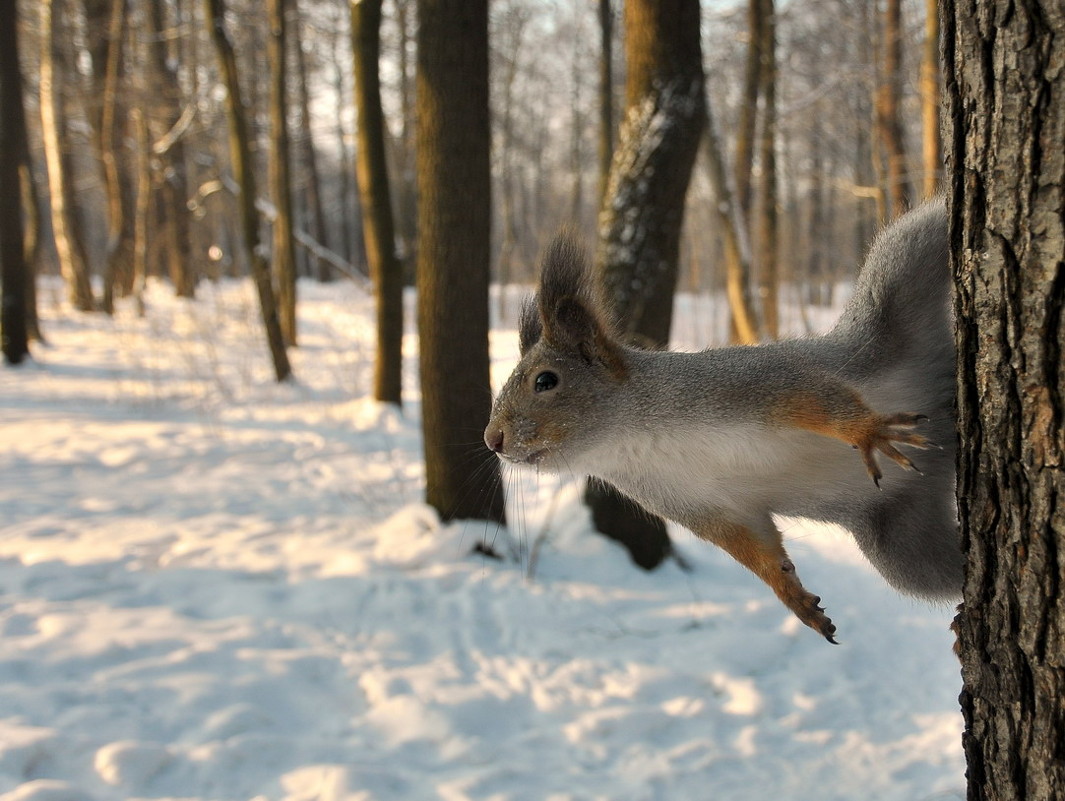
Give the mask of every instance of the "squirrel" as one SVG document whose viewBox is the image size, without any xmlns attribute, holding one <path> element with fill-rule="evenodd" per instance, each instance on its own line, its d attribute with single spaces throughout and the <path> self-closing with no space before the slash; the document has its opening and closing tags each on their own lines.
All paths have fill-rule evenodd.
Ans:
<svg viewBox="0 0 1065 801">
<path fill-rule="evenodd" d="M 593 475 L 610 483 L 648 510 L 681 525 L 724 550 L 760 578 L 799 619 L 834 644 L 836 629 L 815 595 L 804 589 L 772 518 L 773 513 L 835 523 L 850 531 L 863 553 L 889 584 L 901 592 L 937 600 L 960 595 L 963 567 L 955 504 L 955 367 L 945 202 L 939 197 L 898 218 L 875 238 L 844 311 L 832 330 L 820 336 L 690 352 L 639 349 L 623 344 L 594 282 L 586 256 L 571 234 L 560 234 L 543 254 L 538 294 L 522 308 L 519 325 L 520 361 L 496 398 L 484 436 L 486 446 L 504 460 L 546 471 Z M 898 447 L 923 449 L 916 463 Z M 883 474 L 876 454 L 882 455 L 888 475 Z"/>
</svg>

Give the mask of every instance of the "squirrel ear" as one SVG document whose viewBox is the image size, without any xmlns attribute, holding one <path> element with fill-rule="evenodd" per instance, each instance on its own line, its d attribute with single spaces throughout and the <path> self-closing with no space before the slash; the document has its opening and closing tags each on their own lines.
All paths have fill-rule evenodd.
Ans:
<svg viewBox="0 0 1065 801">
<path fill-rule="evenodd" d="M 527 299 L 522 305 L 519 318 L 519 352 L 523 357 L 540 339 L 542 335 L 542 325 L 535 299 Z"/>
</svg>

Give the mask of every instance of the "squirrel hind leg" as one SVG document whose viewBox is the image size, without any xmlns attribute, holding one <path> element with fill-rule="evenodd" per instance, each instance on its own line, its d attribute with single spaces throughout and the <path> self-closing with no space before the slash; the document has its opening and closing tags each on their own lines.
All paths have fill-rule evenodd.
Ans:
<svg viewBox="0 0 1065 801">
<path fill-rule="evenodd" d="M 770 536 L 764 536 L 744 525 L 720 520 L 714 520 L 696 528 L 695 532 L 701 537 L 719 546 L 737 561 L 746 567 L 770 587 L 785 606 L 793 612 L 800 621 L 823 636 L 830 643 L 837 644 L 835 637 L 836 627 L 820 605 L 821 599 L 804 588 L 775 528 Z"/>
</svg>

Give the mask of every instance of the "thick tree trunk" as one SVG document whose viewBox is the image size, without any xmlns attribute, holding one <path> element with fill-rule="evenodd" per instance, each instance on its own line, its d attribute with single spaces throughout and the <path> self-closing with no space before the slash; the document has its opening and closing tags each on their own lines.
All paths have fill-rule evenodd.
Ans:
<svg viewBox="0 0 1065 801">
<path fill-rule="evenodd" d="M 949 122 L 947 148 L 951 179 L 951 233 L 958 319 L 960 453 L 958 491 L 963 543 L 969 554 L 963 604 L 957 620 L 964 687 L 962 694 L 970 801 L 1056 801 L 1065 797 L 1065 422 L 1065 147 L 1065 7 L 1057 0 L 946 0 L 943 5 L 945 84 Z"/>
<path fill-rule="evenodd" d="M 234 176 L 240 189 L 238 197 L 244 243 L 259 297 L 263 320 L 276 378 L 280 382 L 285 380 L 292 374 L 283 339 L 269 265 L 264 257 L 259 232 L 259 219 L 255 205 L 257 193 L 254 171 L 251 162 L 248 131 L 241 94 L 235 54 L 224 24 L 224 0 L 204 0 L 206 23 L 218 55 L 223 81 L 227 89 L 226 103 L 229 125 L 230 154 Z"/>
<path fill-rule="evenodd" d="M 401 265 L 395 250 L 395 232 L 385 145 L 385 122 L 382 110 L 379 77 L 381 0 L 361 0 L 351 5 L 355 98 L 358 113 L 356 171 L 361 202 L 364 241 L 377 304 L 377 347 L 374 378 L 374 398 L 400 405 L 402 388 L 403 286 Z"/>
<path fill-rule="evenodd" d="M 58 56 L 60 27 L 63 11 L 62 0 L 43 0 L 40 5 L 40 66 L 39 83 L 42 132 L 48 177 L 53 236 L 61 271 L 67 284 L 70 302 L 79 310 L 90 311 L 96 308 L 84 254 L 77 237 L 76 222 L 74 218 L 74 200 L 69 158 L 65 144 L 66 124 L 62 91 L 62 76 L 56 72 L 62 64 Z"/>
<path fill-rule="evenodd" d="M 269 183 L 276 214 L 273 224 L 273 268 L 276 280 L 280 324 L 285 344 L 290 347 L 297 345 L 296 296 L 296 261 L 294 237 L 290 163 L 290 141 L 287 116 L 287 61 L 286 40 L 287 24 L 285 0 L 267 0 L 267 15 L 269 29 L 267 55 L 270 66 L 270 121 L 271 141 L 269 167 Z"/>
<path fill-rule="evenodd" d="M 474 447 L 488 421 L 491 402 L 488 353 L 488 292 L 490 257 L 490 141 L 488 91 L 488 0 L 418 0 L 417 95 L 417 153 L 419 238 L 417 250 L 418 317 L 427 499 L 445 519 L 472 518 L 504 521 L 504 506 L 497 459 Z"/>
<path fill-rule="evenodd" d="M 6 364 L 20 364 L 28 354 L 28 284 L 32 279 L 25 255 L 23 234 L 21 176 L 22 153 L 25 146 L 26 129 L 18 48 L 16 0 L 0 0 L 0 185 L 6 189 L 0 195 L 0 308 L 0 345 Z"/>
<path fill-rule="evenodd" d="M 697 0 L 628 0 L 625 15 L 627 65 L 626 111 L 599 221 L 600 239 L 595 261 L 609 300 L 629 339 L 655 348 L 668 345 L 678 264 L 680 235 L 687 189 L 706 118 L 706 107 L 699 30 L 699 5 Z M 590 481 L 586 494 L 597 527 L 603 534 L 622 540 L 640 566 L 650 569 L 659 563 L 672 551 L 663 521 L 638 510 L 609 485 Z"/>
</svg>

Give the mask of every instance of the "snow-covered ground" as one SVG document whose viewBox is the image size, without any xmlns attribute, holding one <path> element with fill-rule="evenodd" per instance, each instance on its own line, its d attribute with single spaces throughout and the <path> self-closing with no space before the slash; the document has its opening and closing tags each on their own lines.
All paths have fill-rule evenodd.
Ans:
<svg viewBox="0 0 1065 801">
<path fill-rule="evenodd" d="M 591 532 L 574 486 L 531 474 L 509 472 L 512 528 L 500 532 L 480 523 L 442 525 L 422 502 L 413 335 L 407 338 L 409 404 L 402 414 L 367 400 L 373 352 L 369 300 L 352 286 L 301 284 L 301 347 L 293 353 L 298 384 L 273 384 L 249 284 L 203 285 L 197 302 L 172 300 L 165 286 L 152 286 L 144 320 L 125 304 L 115 319 L 69 312 L 55 283 L 42 291 L 43 322 L 51 344 L 23 369 L 0 369 L 0 800 L 64 801 L 145 798 L 403 801 L 625 799 L 792 801 L 961 799 L 964 793 L 958 670 L 948 626 L 952 611 L 897 596 L 873 573 L 844 534 L 793 521 L 788 545 L 806 585 L 821 594 L 840 631 L 836 648 L 799 624 L 761 584 L 723 554 L 677 529 L 674 537 L 692 572 L 670 564 L 649 575 L 635 569 L 618 547 Z M 516 336 L 502 324 L 493 334 L 494 380 L 501 383 L 516 357 Z M 696 346 L 706 323 L 689 298 L 678 305 L 681 344 Z M 470 552 L 482 538 L 509 557 L 503 562 Z"/>
</svg>

